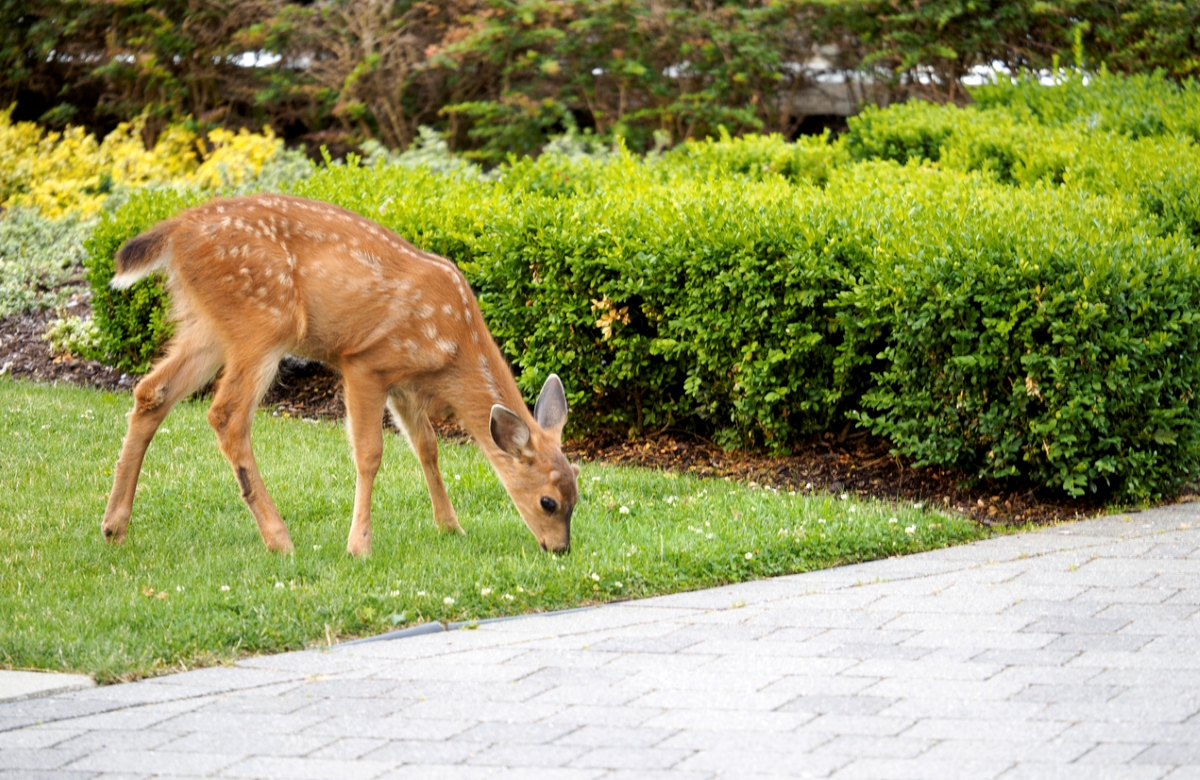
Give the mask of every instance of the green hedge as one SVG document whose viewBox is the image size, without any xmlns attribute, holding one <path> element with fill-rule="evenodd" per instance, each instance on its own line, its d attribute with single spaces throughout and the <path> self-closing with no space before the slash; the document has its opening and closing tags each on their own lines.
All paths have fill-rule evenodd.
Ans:
<svg viewBox="0 0 1200 780">
<path fill-rule="evenodd" d="M 1192 137 L 1193 130 L 1180 120 L 1180 132 L 1138 136 L 1133 131 L 1107 132 L 1090 127 L 1088 121 L 1068 122 L 1066 110 L 1048 126 L 1014 99 L 1011 104 L 988 108 L 958 108 L 911 101 L 885 110 L 869 108 L 850 120 L 850 130 L 844 142 L 854 160 L 924 161 L 948 170 L 985 172 L 1001 183 L 1027 188 L 1052 185 L 1131 201 L 1160 236 L 1181 231 L 1200 241 L 1200 144 Z M 1076 86 L 1042 88 L 1045 92 L 1062 89 L 1068 103 Z M 1200 100 L 1189 108 L 1200 128 Z M 1165 85 L 1177 95 L 1191 94 Z M 1153 93 L 1150 97 L 1166 103 L 1166 98 Z M 1097 79 L 1102 86 L 1113 78 Z"/>
<path fill-rule="evenodd" d="M 1075 495 L 1090 491 L 1133 498 L 1173 493 L 1200 472 L 1200 417 L 1191 388 L 1200 387 L 1200 268 L 1195 145 L 1185 133 L 1132 138 L 1061 122 L 1049 126 L 1012 105 L 964 110 L 911 104 L 860 116 L 844 141 L 791 145 L 770 136 L 701 143 L 643 160 L 618 152 L 595 159 L 548 155 L 514 162 L 486 181 L 391 165 L 332 167 L 295 186 L 295 193 L 344 205 L 459 263 L 477 292 L 485 317 L 530 398 L 551 370 L 567 378 L 574 430 L 687 428 L 732 445 L 785 450 L 802 435 L 843 427 L 850 419 L 891 440 L 900 454 L 979 477 L 1024 479 Z M 137 197 L 96 231 L 91 272 L 110 354 L 140 368 L 165 332 L 153 280 L 129 293 L 99 295 L 119 243 L 195 198 L 161 191 Z"/>
<path fill-rule="evenodd" d="M 1139 224 L 1139 214 L 1120 203 L 1065 190 L 1014 190 L 923 169 L 896 170 L 893 163 L 861 166 L 850 188 L 865 193 L 875 219 L 875 259 L 860 282 L 838 299 L 846 334 L 842 347 L 845 364 L 872 359 L 875 371 L 855 418 L 921 464 L 945 466 L 986 477 L 1020 476 L 1076 494 L 1089 489 L 1140 496 L 1170 489 L 1198 471 L 1200 419 L 1193 394 L 1200 381 L 1200 253 L 1182 236 L 1156 237 Z"/>
<path fill-rule="evenodd" d="M 1021 79 L 973 88 L 971 92 L 979 107 L 985 109 L 1005 108 L 1031 117 L 1044 126 L 1060 127 L 1073 125 L 1092 131 L 1110 132 L 1133 138 L 1179 135 L 1200 141 L 1200 83 L 1190 78 L 1177 83 L 1158 73 L 1151 75 L 1114 76 L 1103 70 L 1086 78 L 1080 75 L 1066 75 L 1055 86 L 1047 87 L 1033 79 Z"/>
</svg>

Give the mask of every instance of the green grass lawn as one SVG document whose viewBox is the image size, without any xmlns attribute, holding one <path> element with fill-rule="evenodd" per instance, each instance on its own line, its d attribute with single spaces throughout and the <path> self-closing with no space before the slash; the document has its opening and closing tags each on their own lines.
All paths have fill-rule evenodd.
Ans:
<svg viewBox="0 0 1200 780">
<path fill-rule="evenodd" d="M 467 537 L 437 533 L 418 463 L 399 435 L 386 436 L 384 465 L 375 484 L 373 555 L 361 561 L 343 552 L 353 501 L 354 468 L 342 426 L 283 419 L 260 411 L 254 426 L 256 452 L 264 478 L 289 528 L 297 553 L 283 558 L 267 552 L 204 417 L 206 403 L 184 403 L 170 415 L 148 451 L 128 541 L 119 548 L 103 543 L 99 526 L 132 397 L 65 387 L 52 388 L 0 378 L 0 667 L 81 671 L 106 681 L 231 660 L 243 654 L 283 651 L 432 620 L 470 620 L 672 592 L 934 548 L 979 538 L 986 533 L 965 519 L 888 503 L 799 496 L 658 472 L 584 464 L 570 556 L 541 553 L 487 464 L 473 446 L 444 444 L 441 465 Z"/>
</svg>

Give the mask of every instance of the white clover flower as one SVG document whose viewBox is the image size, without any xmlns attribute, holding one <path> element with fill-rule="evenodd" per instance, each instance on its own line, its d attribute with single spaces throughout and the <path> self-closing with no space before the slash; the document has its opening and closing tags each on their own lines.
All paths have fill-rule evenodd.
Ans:
<svg viewBox="0 0 1200 780">
<path fill-rule="evenodd" d="M 916 529 L 916 525 L 910 525 L 905 528 L 905 532 L 910 535 L 915 534 Z"/>
<path fill-rule="evenodd" d="M 894 524 L 898 523 L 898 519 L 895 517 L 891 517 L 888 521 L 889 524 Z"/>
<path fill-rule="evenodd" d="M 229 592 L 230 590 L 230 586 L 226 585 L 222 585 L 220 589 L 223 592 Z"/>
<path fill-rule="evenodd" d="M 392 597 L 396 597 L 400 596 L 400 591 L 396 590 L 392 590 L 394 591 L 390 591 L 389 596 Z"/>
<path fill-rule="evenodd" d="M 512 602 L 515 598 L 512 594 L 508 593 L 506 593 L 501 597 L 506 601 Z"/>
<path fill-rule="evenodd" d="M 620 514 L 625 515 L 630 514 L 630 510 L 628 506 L 622 505 L 618 510 Z"/>
<path fill-rule="evenodd" d="M 284 586 L 282 582 L 275 582 L 274 587 L 277 589 L 282 589 Z"/>
<path fill-rule="evenodd" d="M 418 596 L 425 596 L 427 595 L 426 591 L 422 590 L 418 590 L 416 594 Z"/>
<path fill-rule="evenodd" d="M 596 573 L 591 573 L 590 578 L 594 581 L 598 581 L 600 580 L 600 576 Z"/>
<path fill-rule="evenodd" d="M 455 602 L 455 598 L 448 596 L 443 599 L 443 603 L 447 605 L 453 605 Z"/>
<path fill-rule="evenodd" d="M 620 581 L 616 581 L 613 583 L 616 588 L 622 588 L 624 584 Z"/>
<path fill-rule="evenodd" d="M 480 595 L 484 597 L 488 596 L 492 594 L 492 588 L 485 587 L 480 590 Z"/>
<path fill-rule="evenodd" d="M 749 552 L 745 553 L 745 559 L 748 560 L 752 560 L 753 558 L 753 554 L 752 552 Z"/>
</svg>

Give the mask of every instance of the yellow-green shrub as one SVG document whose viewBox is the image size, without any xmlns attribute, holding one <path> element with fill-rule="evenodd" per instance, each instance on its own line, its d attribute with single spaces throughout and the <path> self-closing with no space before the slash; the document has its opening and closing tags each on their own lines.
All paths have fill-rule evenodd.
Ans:
<svg viewBox="0 0 1200 780">
<path fill-rule="evenodd" d="M 71 213 L 85 218 L 97 214 L 108 194 L 116 188 L 137 188 L 152 185 L 168 185 L 185 188 L 213 189 L 237 185 L 259 174 L 267 162 L 283 153 L 283 143 L 268 129 L 260 134 L 215 129 L 202 139 L 184 125 L 169 126 L 149 150 L 141 140 L 141 122 L 123 123 L 100 142 L 76 126 L 61 132 L 47 132 L 32 122 L 11 122 L 11 108 L 0 112 L 0 206 L 7 208 L 19 207 L 38 210 L 43 216 L 55 219 Z"/>
</svg>

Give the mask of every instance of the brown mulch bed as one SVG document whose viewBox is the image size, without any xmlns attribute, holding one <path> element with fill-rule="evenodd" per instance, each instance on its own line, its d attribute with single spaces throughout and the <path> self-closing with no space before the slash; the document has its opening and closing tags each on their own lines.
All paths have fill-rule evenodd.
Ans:
<svg viewBox="0 0 1200 780">
<path fill-rule="evenodd" d="M 631 440 L 616 436 L 597 436 L 567 442 L 564 449 L 572 459 L 663 469 L 700 476 L 733 479 L 757 486 L 808 492 L 844 493 L 924 504 L 965 514 L 986 525 L 1045 523 L 1094 516 L 1103 511 L 1103 503 L 1091 500 L 1069 500 L 1045 490 L 987 482 L 967 483 L 961 473 L 931 468 L 910 468 L 902 459 L 891 455 L 886 441 L 857 432 L 840 441 L 831 434 L 801 442 L 791 456 L 779 457 L 743 452 L 730 452 L 687 434 L 660 433 Z M 137 379 L 93 361 L 55 357 L 41 337 L 46 324 L 60 315 L 45 311 L 10 317 L 0 321 L 0 372 L 41 382 L 61 382 L 109 390 L 131 390 Z M 281 414 L 303 418 L 337 419 L 343 415 L 338 373 L 318 363 L 287 358 L 263 403 Z M 66 307 L 66 314 L 87 316 L 89 294 L 82 288 Z M 454 424 L 442 423 L 438 433 L 446 438 L 465 438 Z"/>
</svg>

